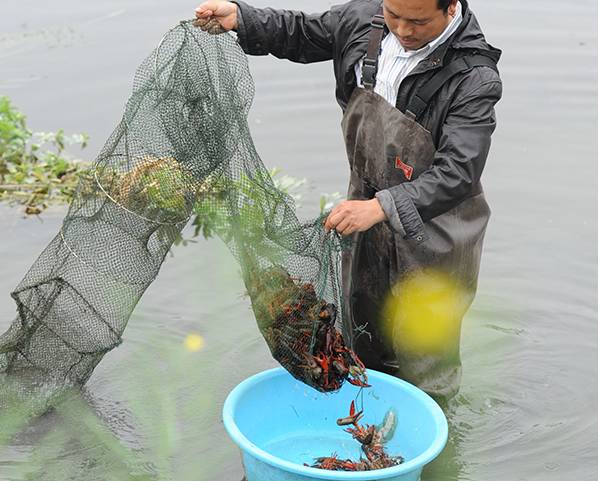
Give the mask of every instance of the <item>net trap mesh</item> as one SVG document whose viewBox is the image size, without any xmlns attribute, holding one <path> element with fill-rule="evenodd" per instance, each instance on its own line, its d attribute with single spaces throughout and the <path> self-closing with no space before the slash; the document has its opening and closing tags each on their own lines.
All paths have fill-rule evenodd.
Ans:
<svg viewBox="0 0 600 481">
<path fill-rule="evenodd" d="M 128 319 L 144 291 L 156 277 L 166 254 L 192 214 L 199 214 L 209 229 L 226 243 L 238 261 L 257 323 L 275 359 L 298 379 L 320 391 L 337 391 L 345 380 L 366 386 L 365 368 L 345 342 L 338 328 L 341 299 L 338 268 L 340 253 L 340 238 L 324 230 L 321 217 L 305 223 L 298 220 L 292 197 L 277 189 L 254 147 L 246 119 L 255 91 L 245 55 L 231 35 L 211 35 L 185 21 L 169 31 L 136 71 L 133 89 L 122 119 L 101 150 L 89 174 L 82 177 L 60 231 L 41 254 L 12 294 L 17 306 L 17 317 L 0 339 L 0 374 L 32 374 L 67 385 L 83 385 L 104 355 L 119 344 Z"/>
</svg>

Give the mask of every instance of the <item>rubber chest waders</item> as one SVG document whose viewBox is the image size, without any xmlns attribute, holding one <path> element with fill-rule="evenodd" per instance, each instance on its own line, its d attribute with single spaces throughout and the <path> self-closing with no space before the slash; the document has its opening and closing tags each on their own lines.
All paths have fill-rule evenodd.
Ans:
<svg viewBox="0 0 600 481">
<path fill-rule="evenodd" d="M 462 318 L 475 295 L 483 239 L 490 212 L 479 184 L 473 194 L 451 210 L 425 223 L 425 236 L 410 239 L 391 228 L 389 222 L 381 222 L 367 231 L 354 234 L 352 249 L 343 255 L 343 284 L 345 300 L 345 329 L 356 352 L 368 367 L 406 380 L 435 396 L 450 397 L 458 391 L 461 376 L 460 333 Z M 415 179 L 432 165 L 436 150 L 430 133 L 415 120 L 444 82 L 462 69 L 489 63 L 488 59 L 478 55 L 452 62 L 441 69 L 410 101 L 405 114 L 374 92 L 378 56 L 383 34 L 384 21 L 381 12 L 373 17 L 367 52 L 362 71 L 364 88 L 355 88 L 343 117 L 342 125 L 351 172 L 348 199 L 372 199 L 378 191 Z M 393 321 L 383 308 L 392 291 L 397 296 L 405 278 L 427 272 L 435 272 L 447 277 L 460 286 L 461 299 L 454 300 L 464 308 L 458 314 L 454 313 L 453 326 L 441 349 L 425 352 L 397 345 L 386 326 Z"/>
</svg>

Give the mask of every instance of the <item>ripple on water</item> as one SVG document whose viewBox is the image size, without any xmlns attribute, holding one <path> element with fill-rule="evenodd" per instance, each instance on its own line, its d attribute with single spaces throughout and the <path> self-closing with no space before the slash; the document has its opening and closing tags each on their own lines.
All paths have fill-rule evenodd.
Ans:
<svg viewBox="0 0 600 481">
<path fill-rule="evenodd" d="M 504 49 L 500 66 L 506 94 L 496 109 L 498 124 L 484 176 L 485 188 L 493 213 L 485 243 L 478 297 L 463 326 L 462 355 L 464 373 L 461 393 L 446 406 L 451 433 L 446 451 L 423 474 L 423 481 L 554 481 L 595 479 L 597 464 L 597 313 L 596 188 L 597 168 L 596 129 L 596 77 L 597 1 L 570 2 L 541 0 L 493 2 L 471 1 L 490 43 Z M 221 467 L 210 480 L 240 481 L 240 459 L 220 424 L 219 409 L 229 390 L 245 377 L 275 364 L 257 330 L 231 256 L 195 244 L 174 250 L 139 304 L 124 335 L 124 344 L 107 355 L 88 382 L 89 402 L 123 443 L 137 450 L 160 439 L 156 432 L 148 438 L 140 429 L 142 422 L 162 422 L 157 393 L 147 391 L 147 410 L 136 419 L 127 398 L 129 385 L 138 375 L 127 368 L 140 352 L 151 354 L 146 366 L 164 376 L 156 385 L 166 384 L 170 367 L 158 342 L 179 347 L 189 332 L 199 332 L 207 342 L 194 359 L 204 370 L 190 370 L 176 399 L 180 402 L 203 391 L 211 396 L 208 403 L 200 404 L 181 431 L 187 447 L 178 459 L 180 465 L 199 470 L 194 462 L 217 456 Z M 149 10 L 143 0 L 130 0 L 125 16 L 117 0 L 95 4 L 65 0 L 25 10 L 23 2 L 7 0 L 5 17 L 16 25 L 28 21 L 30 37 L 0 36 L 0 54 L 4 68 L 2 82 L 34 125 L 46 130 L 87 131 L 91 136 L 90 157 L 99 149 L 120 115 L 134 68 L 168 27 L 190 11 L 189 1 L 164 2 Z M 288 173 L 307 178 L 317 192 L 343 191 L 348 169 L 339 130 L 340 109 L 335 104 L 330 66 L 323 64 L 298 66 L 263 57 L 249 60 L 257 86 L 251 126 L 257 148 L 268 166 L 278 165 Z M 17 211 L 0 206 L 4 238 L 0 246 L 0 258 L 12 261 L 3 265 L 2 292 L 10 292 L 61 224 L 62 213 L 24 220 Z M 40 419 L 0 451 L 0 479 L 25 480 L 16 470 L 27 465 L 41 438 L 61 424 L 53 416 Z M 73 472 L 60 479 L 102 481 L 110 459 L 94 442 L 54 454 L 52 465 L 73 465 Z M 14 304 L 7 294 L 0 304 L 0 327 L 6 327 L 14 315 Z M 62 30 L 64 11 L 68 11 L 73 25 L 86 25 L 84 39 L 79 28 Z M 314 12 L 325 8 L 322 2 L 309 0 L 301 7 Z M 160 472 L 151 459 L 141 464 L 141 472 Z M 41 28 L 56 29 L 45 37 L 39 33 Z M 296 88 L 309 82 L 311 90 Z"/>
</svg>

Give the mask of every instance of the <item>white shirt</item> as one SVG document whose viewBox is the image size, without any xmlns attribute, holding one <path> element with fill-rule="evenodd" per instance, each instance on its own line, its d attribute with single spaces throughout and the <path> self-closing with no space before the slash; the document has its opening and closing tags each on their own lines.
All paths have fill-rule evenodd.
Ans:
<svg viewBox="0 0 600 481">
<path fill-rule="evenodd" d="M 391 32 L 386 35 L 381 44 L 381 50 L 378 61 L 378 67 L 374 92 L 385 98 L 391 105 L 395 106 L 398 90 L 401 82 L 417 65 L 420 61 L 424 59 L 438 46 L 446 40 L 456 31 L 462 20 L 462 5 L 458 1 L 455 16 L 443 32 L 435 39 L 418 50 L 405 50 L 395 35 Z M 358 88 L 363 86 L 361 80 L 362 58 L 354 66 Z"/>
</svg>

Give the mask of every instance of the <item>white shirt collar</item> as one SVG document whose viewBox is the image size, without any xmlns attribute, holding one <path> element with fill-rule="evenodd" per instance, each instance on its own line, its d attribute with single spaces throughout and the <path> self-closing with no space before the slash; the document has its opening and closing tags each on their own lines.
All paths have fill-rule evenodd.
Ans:
<svg viewBox="0 0 600 481">
<path fill-rule="evenodd" d="M 452 20 L 441 34 L 433 40 L 418 50 L 412 50 L 406 51 L 402 46 L 396 36 L 391 32 L 387 35 L 392 37 L 397 44 L 398 49 L 396 56 L 405 57 L 411 57 L 415 55 L 421 55 L 425 53 L 428 53 L 445 41 L 456 31 L 462 20 L 462 6 L 459 0 L 457 4 L 456 12 Z"/>
</svg>

